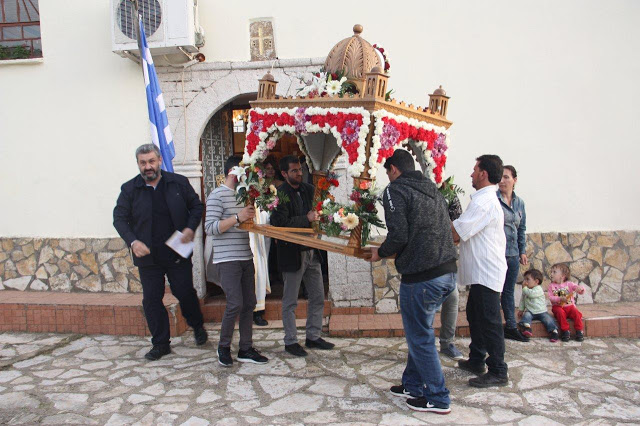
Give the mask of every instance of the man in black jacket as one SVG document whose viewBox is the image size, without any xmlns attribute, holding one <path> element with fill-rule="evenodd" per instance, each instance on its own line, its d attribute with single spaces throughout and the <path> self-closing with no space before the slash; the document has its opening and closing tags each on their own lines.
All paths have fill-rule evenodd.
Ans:
<svg viewBox="0 0 640 426">
<path fill-rule="evenodd" d="M 162 158 L 157 147 L 152 144 L 145 144 L 136 149 L 136 158 L 141 174 L 122 185 L 114 212 L 114 226 L 119 234 L 131 249 L 134 265 L 138 266 L 143 292 L 143 306 L 148 326 L 152 336 L 152 348 L 144 357 L 149 360 L 157 360 L 170 352 L 170 330 L 168 314 L 163 303 L 165 288 L 165 274 L 168 279 L 172 293 L 179 301 L 182 313 L 188 323 L 194 330 L 196 344 L 203 345 L 207 340 L 207 334 L 203 327 L 203 319 L 196 291 L 193 286 L 191 258 L 183 259 L 164 243 L 177 229 L 183 233 L 182 241 L 186 243 L 193 240 L 194 234 L 201 221 L 203 205 L 186 177 L 165 171 L 161 171 Z"/>
<path fill-rule="evenodd" d="M 282 300 L 282 317 L 285 334 L 284 338 L 285 350 L 295 356 L 306 356 L 307 352 L 298 344 L 295 317 L 295 312 L 300 284 L 303 278 L 308 292 L 308 302 L 305 347 L 327 350 L 333 348 L 334 344 L 328 342 L 320 337 L 321 333 L 324 304 L 324 288 L 321 267 L 317 250 L 288 242 L 279 240 L 277 246 L 278 268 L 282 273 L 284 284 L 284 288 Z M 302 182 L 302 167 L 297 157 L 289 155 L 284 157 L 280 161 L 280 169 L 285 181 L 278 189 L 287 195 L 288 201 L 279 204 L 272 214 L 270 221 L 273 226 L 309 228 L 312 222 L 318 219 L 318 214 L 312 207 L 314 192 L 314 186 Z"/>
<path fill-rule="evenodd" d="M 414 410 L 447 414 L 451 411 L 449 393 L 446 387 L 435 345 L 435 336 L 432 324 L 437 309 L 456 286 L 456 252 L 453 240 L 446 202 L 433 182 L 415 170 L 415 161 L 408 151 L 397 149 L 384 165 L 391 183 L 385 188 L 383 201 L 388 232 L 386 239 L 378 249 L 373 248 L 371 262 L 395 255 L 395 267 L 401 275 L 400 306 L 409 352 L 407 364 L 402 379 L 402 385 L 391 387 L 391 394 L 406 398 L 408 407 Z"/>
</svg>

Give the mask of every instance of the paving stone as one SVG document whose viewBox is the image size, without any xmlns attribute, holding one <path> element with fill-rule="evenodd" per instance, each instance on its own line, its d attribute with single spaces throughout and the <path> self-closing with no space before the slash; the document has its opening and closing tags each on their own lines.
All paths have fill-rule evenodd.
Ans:
<svg viewBox="0 0 640 426">
<path fill-rule="evenodd" d="M 0 398 L 0 410 L 17 410 L 34 409 L 38 408 L 40 404 L 39 400 L 28 394 L 24 392 L 9 392 L 7 393 L 3 393 Z"/>
<path fill-rule="evenodd" d="M 272 398 L 276 399 L 286 395 L 286 394 L 294 392 L 312 383 L 312 381 L 307 379 L 295 379 L 277 376 L 262 376 L 258 378 L 258 382 L 264 391 Z"/>
<path fill-rule="evenodd" d="M 554 383 L 565 381 L 566 377 L 558 374 L 532 367 L 523 367 L 521 371 L 521 378 L 517 386 L 519 389 L 524 390 L 540 387 Z"/>
<path fill-rule="evenodd" d="M 436 424 L 488 424 L 489 422 L 488 416 L 480 409 L 471 407 L 459 406 L 453 406 L 450 414 L 445 416 L 439 416 L 432 413 L 427 413 L 417 412 L 413 413 L 413 417 L 429 423 Z"/>
<path fill-rule="evenodd" d="M 300 393 L 282 398 L 265 407 L 256 409 L 260 413 L 267 416 L 275 416 L 289 413 L 310 412 L 317 411 L 320 407 L 324 399 L 324 397 L 317 395 L 309 395 Z"/>
<path fill-rule="evenodd" d="M 343 396 L 344 394 L 345 388 L 348 382 L 344 380 L 338 378 L 332 377 L 321 377 L 315 380 L 315 384 L 308 388 L 309 392 L 322 394 L 332 396 Z"/>
<path fill-rule="evenodd" d="M 198 417 L 193 416 L 183 423 L 181 423 L 181 426 L 206 426 L 210 424 L 208 420 Z"/>
<path fill-rule="evenodd" d="M 538 415 L 535 415 L 524 418 L 526 419 L 521 420 L 516 424 L 519 426 L 538 426 L 542 425 L 549 426 L 562 426 L 562 423 L 557 422 L 549 418 L 542 416 Z"/>
<path fill-rule="evenodd" d="M 112 413 L 119 411 L 124 401 L 122 398 L 118 397 L 110 400 L 103 403 L 98 403 L 93 405 L 92 409 L 90 412 L 91 415 L 97 416 L 105 414 Z"/>
<path fill-rule="evenodd" d="M 257 398 L 252 385 L 250 381 L 246 380 L 242 377 L 235 375 L 231 375 L 228 379 L 226 394 L 227 398 L 231 400 L 245 400 Z"/>
<path fill-rule="evenodd" d="M 44 395 L 51 400 L 54 405 L 55 409 L 62 410 L 77 411 L 82 409 L 85 404 L 86 406 L 88 399 L 88 394 L 72 393 L 52 393 Z"/>
<path fill-rule="evenodd" d="M 5 383 L 10 382 L 19 377 L 22 376 L 22 373 L 18 371 L 10 370 L 8 371 L 0 371 L 0 383 Z"/>
<path fill-rule="evenodd" d="M 131 425 L 137 420 L 133 417 L 128 416 L 117 413 L 114 413 L 105 424 L 105 426 L 112 426 Z"/>
<path fill-rule="evenodd" d="M 637 401 L 634 403 L 615 397 L 605 397 L 606 403 L 602 404 L 595 408 L 592 414 L 596 416 L 600 416 L 608 418 L 636 421 L 640 418 L 640 406 L 638 406 Z"/>
<path fill-rule="evenodd" d="M 57 425 L 68 424 L 91 425 L 98 424 L 98 421 L 75 413 L 66 413 L 64 414 L 59 414 L 43 418 L 42 424 L 46 424 Z"/>
<path fill-rule="evenodd" d="M 232 403 L 231 406 L 234 410 L 241 412 L 246 412 L 254 409 L 260 406 L 260 401 L 257 399 L 249 399 L 251 400 L 237 401 Z"/>
</svg>

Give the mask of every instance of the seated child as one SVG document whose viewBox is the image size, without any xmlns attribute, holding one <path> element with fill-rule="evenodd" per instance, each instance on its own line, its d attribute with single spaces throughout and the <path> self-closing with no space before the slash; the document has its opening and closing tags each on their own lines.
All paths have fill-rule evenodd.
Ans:
<svg viewBox="0 0 640 426">
<path fill-rule="evenodd" d="M 560 327 L 561 333 L 561 340 L 565 342 L 570 340 L 570 333 L 567 318 L 573 319 L 576 332 L 575 339 L 578 341 L 584 341 L 584 336 L 583 331 L 584 327 L 581 312 L 577 309 L 574 301 L 575 293 L 583 294 L 585 290 L 579 285 L 569 281 L 570 275 L 570 268 L 565 264 L 554 264 L 551 269 L 551 282 L 548 288 L 549 298 L 552 304 L 552 311 Z"/>
<path fill-rule="evenodd" d="M 546 300 L 542 286 L 543 276 L 541 272 L 535 269 L 530 269 L 524 273 L 524 280 L 522 284 L 522 294 L 517 314 L 521 319 L 519 323 L 524 330 L 523 335 L 527 337 L 532 337 L 531 324 L 532 320 L 537 320 L 543 323 L 548 333 L 551 342 L 557 342 L 559 336 L 557 327 L 554 319 L 547 311 Z"/>
</svg>

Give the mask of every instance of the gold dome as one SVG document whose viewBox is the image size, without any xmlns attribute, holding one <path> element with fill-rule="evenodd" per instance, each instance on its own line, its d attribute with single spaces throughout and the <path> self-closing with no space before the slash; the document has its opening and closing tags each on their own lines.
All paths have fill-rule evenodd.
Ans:
<svg viewBox="0 0 640 426">
<path fill-rule="evenodd" d="M 362 25 L 354 25 L 353 29 L 354 35 L 341 41 L 334 46 L 327 57 L 324 66 L 327 73 L 337 73 L 344 70 L 344 75 L 349 80 L 365 80 L 365 74 L 378 65 L 381 70 L 383 66 L 375 49 L 372 45 L 360 36 L 363 29 Z"/>
</svg>

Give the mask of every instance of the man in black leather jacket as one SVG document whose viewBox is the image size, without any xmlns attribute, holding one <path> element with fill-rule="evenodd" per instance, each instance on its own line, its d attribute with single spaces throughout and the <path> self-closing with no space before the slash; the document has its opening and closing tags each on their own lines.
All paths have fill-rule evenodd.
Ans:
<svg viewBox="0 0 640 426">
<path fill-rule="evenodd" d="M 282 317 L 285 334 L 284 338 L 285 350 L 295 356 L 306 356 L 307 352 L 298 344 L 295 317 L 295 312 L 300 284 L 303 278 L 308 292 L 308 302 L 305 347 L 327 350 L 335 346 L 321 338 L 322 322 L 324 306 L 324 288 L 318 250 L 280 240 L 277 245 L 278 265 L 283 277 L 284 287 L 282 302 Z M 288 201 L 280 203 L 273 212 L 270 221 L 272 225 L 282 227 L 311 227 L 311 222 L 318 220 L 318 214 L 312 207 L 314 192 L 314 186 L 302 182 L 302 169 L 298 158 L 292 155 L 283 157 L 280 161 L 280 168 L 285 181 L 278 189 L 287 195 Z"/>
<path fill-rule="evenodd" d="M 196 291 L 193 286 L 191 258 L 183 259 L 164 243 L 177 229 L 183 233 L 182 242 L 191 242 L 202 217 L 203 205 L 186 177 L 165 171 L 161 171 L 162 158 L 157 147 L 151 143 L 139 147 L 135 152 L 140 174 L 122 185 L 114 212 L 114 226 L 119 234 L 131 249 L 133 262 L 138 267 L 143 291 L 143 306 L 148 326 L 152 336 L 152 348 L 144 357 L 149 360 L 156 360 L 170 353 L 170 330 L 168 314 L 163 303 L 165 287 L 165 274 L 168 279 L 172 293 L 179 301 L 182 313 L 188 324 L 193 328 L 197 345 L 203 345 L 207 340 L 207 334 L 203 327 L 203 319 Z"/>
</svg>

